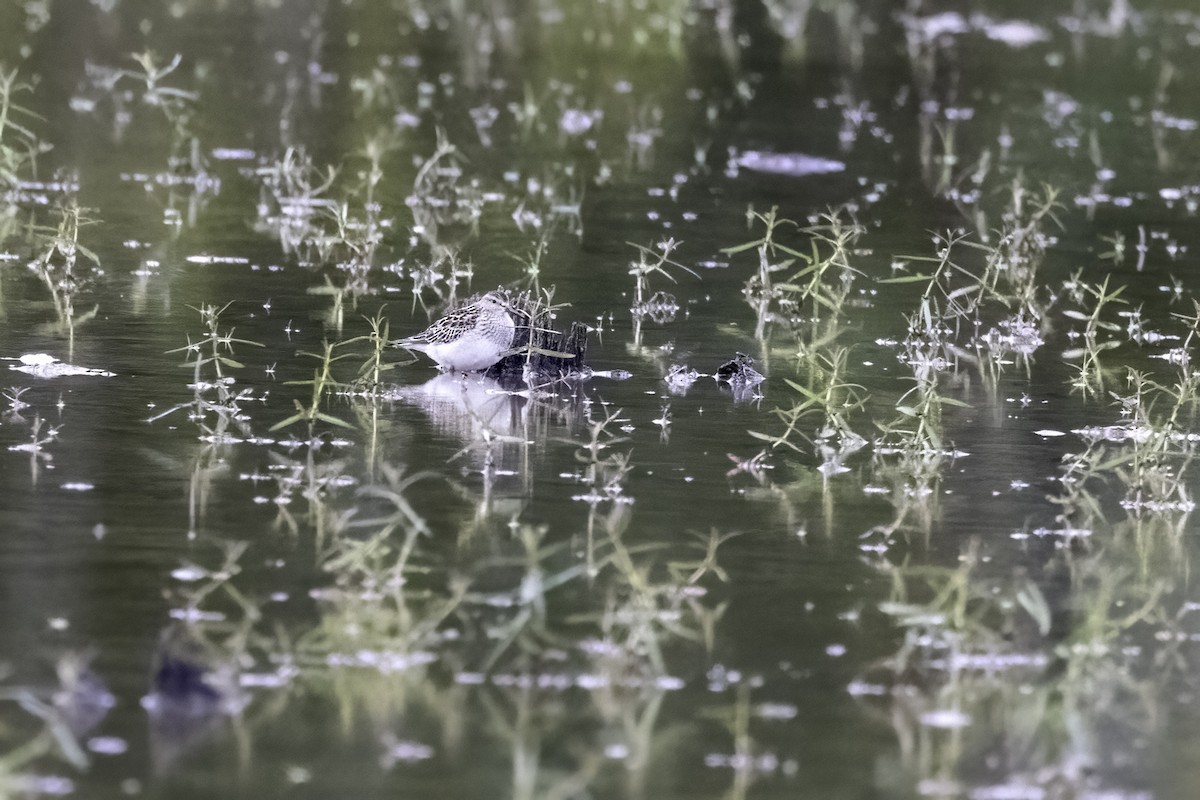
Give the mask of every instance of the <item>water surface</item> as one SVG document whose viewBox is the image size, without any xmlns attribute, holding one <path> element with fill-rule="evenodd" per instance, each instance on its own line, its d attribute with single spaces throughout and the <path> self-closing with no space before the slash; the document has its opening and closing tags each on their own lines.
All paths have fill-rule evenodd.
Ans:
<svg viewBox="0 0 1200 800">
<path fill-rule="evenodd" d="M 108 3 L 11 3 L 0 11 L 0 75 L 12 75 L 10 124 L 0 130 L 0 355 L 5 357 L 0 490 L 4 791 L 16 795 L 199 797 L 277 794 L 456 797 L 1190 798 L 1196 742 L 1192 495 L 1197 382 L 1189 363 L 1197 328 L 1194 231 L 1198 16 L 1171 2 L 900 9 L 882 3 L 612 2 L 599 4 L 386 2 Z M 475 376 L 460 381 L 385 343 L 420 330 L 454 304 L 499 285 L 558 305 L 555 322 L 591 325 L 587 379 L 508 392 Z M 755 372 L 728 383 L 712 377 L 740 353 Z"/>
</svg>

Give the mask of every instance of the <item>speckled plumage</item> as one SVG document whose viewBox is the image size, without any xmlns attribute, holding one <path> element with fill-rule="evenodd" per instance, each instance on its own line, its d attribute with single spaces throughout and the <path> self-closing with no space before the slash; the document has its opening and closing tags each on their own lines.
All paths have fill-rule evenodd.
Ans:
<svg viewBox="0 0 1200 800">
<path fill-rule="evenodd" d="M 396 343 L 407 349 L 425 353 L 445 370 L 466 372 L 486 369 L 499 361 L 503 353 L 511 347 L 515 331 L 515 324 L 503 297 L 498 292 L 489 292 L 476 301 L 453 310 L 423 331 L 401 340 Z"/>
</svg>

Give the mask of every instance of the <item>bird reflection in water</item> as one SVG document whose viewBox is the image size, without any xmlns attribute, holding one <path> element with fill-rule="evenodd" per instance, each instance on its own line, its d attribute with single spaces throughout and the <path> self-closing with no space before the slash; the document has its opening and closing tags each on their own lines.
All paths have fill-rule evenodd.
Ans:
<svg viewBox="0 0 1200 800">
<path fill-rule="evenodd" d="M 525 425 L 524 413 L 525 399 L 503 390 L 498 380 L 479 374 L 462 375 L 451 373 L 443 373 L 420 385 L 396 389 L 396 398 L 423 409 L 440 432 L 455 436 L 469 446 L 473 443 L 507 442 L 518 443 L 525 441 L 520 435 Z"/>
<path fill-rule="evenodd" d="M 493 504 L 494 491 L 500 479 L 519 480 L 523 473 L 519 466 L 529 443 L 530 409 L 539 404 L 505 390 L 496 379 L 479 374 L 464 374 L 443 373 L 421 385 L 397 388 L 395 398 L 421 409 L 427 414 L 437 431 L 461 443 L 461 448 L 448 461 L 461 464 L 464 477 L 475 472 L 482 477 L 482 497 L 478 497 L 478 514 L 482 519 L 498 511 Z M 475 493 L 464 486 L 459 488 L 465 495 Z"/>
</svg>

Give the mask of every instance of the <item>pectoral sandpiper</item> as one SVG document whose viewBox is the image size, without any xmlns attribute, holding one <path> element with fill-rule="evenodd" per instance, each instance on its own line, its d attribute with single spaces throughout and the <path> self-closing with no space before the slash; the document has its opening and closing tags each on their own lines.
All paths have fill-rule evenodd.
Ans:
<svg viewBox="0 0 1200 800">
<path fill-rule="evenodd" d="M 476 301 L 453 310 L 422 332 L 400 340 L 396 344 L 409 350 L 423 352 L 438 364 L 443 370 L 465 372 L 484 370 L 498 362 L 504 353 L 511 348 L 515 331 L 515 324 L 504 298 L 499 292 L 489 292 Z"/>
</svg>

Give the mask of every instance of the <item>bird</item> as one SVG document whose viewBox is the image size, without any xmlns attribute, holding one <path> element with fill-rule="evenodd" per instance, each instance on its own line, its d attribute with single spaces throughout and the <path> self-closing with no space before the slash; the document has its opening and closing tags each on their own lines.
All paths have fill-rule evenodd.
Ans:
<svg viewBox="0 0 1200 800">
<path fill-rule="evenodd" d="M 467 372 L 484 370 L 497 363 L 512 346 L 516 326 L 507 302 L 499 292 L 492 290 L 473 302 L 452 310 L 423 331 L 397 341 L 397 345 L 406 349 L 424 353 L 439 365 L 443 371 Z"/>
</svg>

